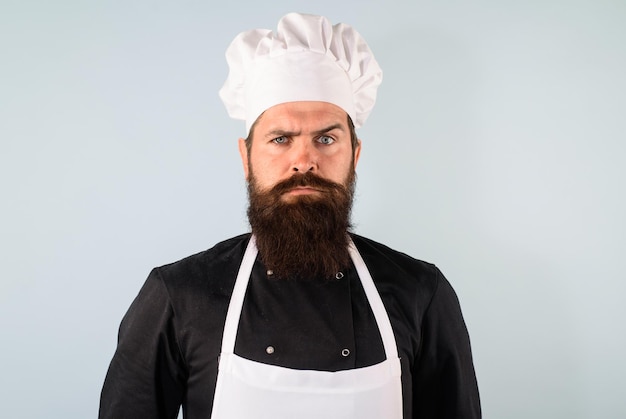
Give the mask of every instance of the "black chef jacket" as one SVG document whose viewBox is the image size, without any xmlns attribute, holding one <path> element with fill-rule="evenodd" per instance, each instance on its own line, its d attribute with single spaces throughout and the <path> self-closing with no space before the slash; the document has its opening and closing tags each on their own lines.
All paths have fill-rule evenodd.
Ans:
<svg viewBox="0 0 626 419">
<path fill-rule="evenodd" d="M 121 323 L 117 349 L 110 365 L 102 391 L 99 417 L 103 419 L 136 418 L 175 418 L 181 404 L 186 419 L 208 419 L 211 415 L 224 322 L 234 284 L 250 235 L 246 234 L 220 243 L 213 248 L 152 271 Z M 404 418 L 441 419 L 480 418 L 480 404 L 468 336 L 457 298 L 451 286 L 435 266 L 415 259 L 360 236 L 351 235 L 369 270 L 389 316 L 401 360 Z M 381 337 L 354 266 L 346 269 L 333 281 L 273 280 L 258 259 L 254 265 L 243 306 L 235 346 L 235 354 L 255 361 L 297 369 L 335 371 L 370 366 L 386 359 Z"/>
</svg>

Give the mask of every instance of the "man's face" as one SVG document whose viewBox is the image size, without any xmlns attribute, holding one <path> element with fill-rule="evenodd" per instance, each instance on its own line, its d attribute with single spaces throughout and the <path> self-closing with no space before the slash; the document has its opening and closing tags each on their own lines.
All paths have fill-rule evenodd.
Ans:
<svg viewBox="0 0 626 419">
<path fill-rule="evenodd" d="M 360 153 L 360 143 L 353 149 L 347 114 L 335 105 L 322 102 L 297 102 L 278 105 L 267 110 L 257 121 L 253 129 L 249 153 L 244 140 L 240 140 L 239 147 L 248 184 L 249 200 L 248 217 L 257 245 L 261 259 L 267 268 L 278 278 L 333 278 L 339 270 L 349 266 L 350 258 L 347 248 L 351 208 L 355 177 L 354 169 Z"/>
<path fill-rule="evenodd" d="M 330 103 L 308 101 L 283 103 L 266 110 L 256 122 L 252 134 L 252 144 L 249 154 L 244 139 L 239 139 L 239 149 L 244 168 L 244 172 L 247 180 L 254 176 L 255 186 L 261 191 L 266 191 L 278 183 L 294 175 L 311 172 L 325 179 L 346 186 L 352 172 L 355 168 L 360 154 L 360 141 L 353 151 L 347 115 L 342 109 Z M 317 197 L 321 195 L 314 187 L 298 186 L 284 192 L 280 199 L 287 203 L 296 201 L 299 196 Z"/>
</svg>

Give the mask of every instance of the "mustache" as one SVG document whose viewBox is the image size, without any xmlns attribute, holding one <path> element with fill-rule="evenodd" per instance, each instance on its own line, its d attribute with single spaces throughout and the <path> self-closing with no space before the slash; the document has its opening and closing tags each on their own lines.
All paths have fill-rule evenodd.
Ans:
<svg viewBox="0 0 626 419">
<path fill-rule="evenodd" d="M 291 190 L 297 187 L 308 187 L 323 191 L 333 191 L 346 189 L 343 185 L 334 182 L 323 178 L 311 172 L 307 172 L 304 174 L 296 174 L 276 184 L 270 191 L 274 194 L 282 194 Z"/>
</svg>

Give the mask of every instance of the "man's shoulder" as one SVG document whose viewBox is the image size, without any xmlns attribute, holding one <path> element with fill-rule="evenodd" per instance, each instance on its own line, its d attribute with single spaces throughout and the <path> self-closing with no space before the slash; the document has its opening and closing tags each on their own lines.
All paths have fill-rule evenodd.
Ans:
<svg viewBox="0 0 626 419">
<path fill-rule="evenodd" d="M 423 261 L 376 241 L 355 234 L 351 234 L 352 239 L 364 260 L 375 282 L 379 288 L 383 288 L 387 285 L 395 289 L 399 287 L 410 293 L 416 292 L 425 293 L 429 295 L 434 292 L 443 276 L 440 271 L 434 264 Z"/>
<path fill-rule="evenodd" d="M 399 269 L 408 269 L 412 271 L 418 270 L 426 273 L 435 274 L 440 272 L 434 264 L 415 258 L 407 254 L 392 248 L 386 245 L 368 238 L 354 234 L 351 234 L 352 239 L 365 261 L 369 259 L 376 260 L 394 265 Z"/>
<path fill-rule="evenodd" d="M 249 233 L 227 239 L 216 244 L 212 247 L 208 249 L 189 256 L 175 262 L 163 265 L 155 269 L 164 281 L 171 284 L 183 281 L 186 282 L 205 281 L 210 278 L 214 281 L 220 278 L 229 282 L 233 281 L 236 275 L 245 250 L 250 238 Z"/>
</svg>

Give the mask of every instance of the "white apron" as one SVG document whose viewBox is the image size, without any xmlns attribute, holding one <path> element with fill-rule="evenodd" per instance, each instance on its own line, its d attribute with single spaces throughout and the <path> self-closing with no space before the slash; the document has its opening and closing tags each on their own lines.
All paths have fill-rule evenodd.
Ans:
<svg viewBox="0 0 626 419">
<path fill-rule="evenodd" d="M 212 414 L 211 419 L 391 419 L 402 419 L 401 369 L 394 335 L 385 308 L 364 262 L 351 240 L 349 251 L 380 331 L 387 360 L 372 366 L 334 372 L 290 369 L 249 360 L 234 354 L 235 340 L 244 298 L 252 268 L 257 254 L 254 236 L 252 236 L 243 258 L 236 281 L 226 317 Z"/>
</svg>

